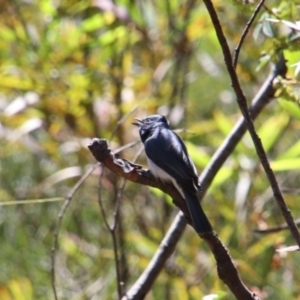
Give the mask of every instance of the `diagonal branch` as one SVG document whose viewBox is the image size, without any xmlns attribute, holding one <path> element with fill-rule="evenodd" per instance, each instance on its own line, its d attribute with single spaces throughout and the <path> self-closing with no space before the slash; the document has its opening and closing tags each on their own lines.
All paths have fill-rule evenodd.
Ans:
<svg viewBox="0 0 300 300">
<path fill-rule="evenodd" d="M 249 110 L 247 106 L 247 101 L 245 96 L 240 85 L 238 77 L 232 62 L 232 58 L 230 50 L 217 14 L 212 2 L 209 0 L 204 0 L 204 2 L 208 11 L 215 29 L 215 31 L 222 49 L 227 70 L 231 79 L 232 86 L 237 98 L 237 102 L 246 122 L 248 130 L 250 134 L 252 139 L 258 156 L 264 169 L 270 184 L 273 191 L 273 194 L 282 213 L 298 246 L 300 247 L 300 235 L 296 225 L 289 210 L 286 205 L 275 176 L 273 171 L 271 168 L 261 141 L 255 129 Z"/>
</svg>

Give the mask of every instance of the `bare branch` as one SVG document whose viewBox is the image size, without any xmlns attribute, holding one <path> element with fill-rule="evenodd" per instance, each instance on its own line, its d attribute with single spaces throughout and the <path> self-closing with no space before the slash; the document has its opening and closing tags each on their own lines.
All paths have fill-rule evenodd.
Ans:
<svg viewBox="0 0 300 300">
<path fill-rule="evenodd" d="M 121 299 L 122 295 L 122 287 L 120 283 L 121 281 L 120 269 L 119 260 L 118 246 L 117 239 L 116 235 L 117 235 L 116 229 L 118 216 L 119 206 L 120 201 L 121 200 L 117 199 L 116 204 L 114 211 L 114 218 L 113 223 L 111 226 L 109 223 L 104 206 L 101 195 L 101 180 L 103 173 L 103 167 L 101 164 L 101 168 L 99 176 L 98 197 L 98 202 L 104 223 L 111 236 L 113 245 L 114 258 L 115 262 L 116 276 L 118 295 L 118 299 Z M 125 179 L 123 185 L 125 186 Z"/>
<path fill-rule="evenodd" d="M 263 229 L 255 229 L 253 230 L 255 233 L 264 234 L 276 233 L 281 231 L 289 229 L 289 226 L 286 224 L 282 224 L 280 225 L 275 227 L 271 227 Z M 293 220 L 297 226 L 300 226 L 300 219 Z"/>
<path fill-rule="evenodd" d="M 232 63 L 232 59 L 230 50 L 217 14 L 214 7 L 212 2 L 209 0 L 204 0 L 204 2 L 208 11 L 215 29 L 216 33 L 223 52 L 224 58 L 225 63 L 232 83 L 232 86 L 237 98 L 237 102 L 246 122 L 248 130 L 250 134 L 252 139 L 258 156 L 264 169 L 273 191 L 273 194 L 282 213 L 298 246 L 300 247 L 300 235 L 289 210 L 287 207 L 277 182 L 276 178 L 272 169 L 271 168 L 264 149 L 261 141 L 256 131 L 249 111 L 247 105 L 247 101 L 242 89 L 241 88 L 237 74 Z"/>
<path fill-rule="evenodd" d="M 109 140 L 111 141 L 113 139 L 117 132 L 120 126 L 139 108 L 139 106 L 135 106 L 134 108 L 129 111 L 129 112 L 122 116 L 122 117 L 117 123 L 113 131 L 112 132 Z"/>
<path fill-rule="evenodd" d="M 261 0 L 255 9 L 253 14 L 250 19 L 247 23 L 245 28 L 244 29 L 239 42 L 235 50 L 233 61 L 233 67 L 236 68 L 240 51 L 243 43 L 248 33 L 250 28 L 259 12 L 261 8 L 264 4 L 265 0 Z"/>
</svg>

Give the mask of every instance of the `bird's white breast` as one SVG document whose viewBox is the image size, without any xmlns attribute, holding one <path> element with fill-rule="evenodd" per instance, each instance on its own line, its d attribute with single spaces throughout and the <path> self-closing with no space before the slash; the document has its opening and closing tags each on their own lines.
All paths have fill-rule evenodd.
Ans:
<svg viewBox="0 0 300 300">
<path fill-rule="evenodd" d="M 184 197 L 183 191 L 182 190 L 178 185 L 175 179 L 162 169 L 157 166 L 152 160 L 147 157 L 148 165 L 149 169 L 154 177 L 155 177 L 162 180 L 163 181 L 172 182 L 173 184 L 183 197 Z"/>
</svg>

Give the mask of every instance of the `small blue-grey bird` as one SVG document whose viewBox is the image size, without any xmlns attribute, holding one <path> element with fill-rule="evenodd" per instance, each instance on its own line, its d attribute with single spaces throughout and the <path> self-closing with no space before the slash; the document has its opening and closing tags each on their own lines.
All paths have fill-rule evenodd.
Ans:
<svg viewBox="0 0 300 300">
<path fill-rule="evenodd" d="M 197 198 L 197 191 L 201 188 L 198 182 L 198 178 L 195 166 L 189 156 L 185 145 L 179 136 L 171 130 L 167 120 L 163 115 L 152 115 L 144 119 L 135 118 L 137 122 L 133 123 L 133 124 L 139 127 L 139 133 L 145 148 L 149 169 L 153 176 L 162 180 L 172 182 L 187 203 L 195 230 L 200 234 L 212 231 L 212 228 Z"/>
</svg>

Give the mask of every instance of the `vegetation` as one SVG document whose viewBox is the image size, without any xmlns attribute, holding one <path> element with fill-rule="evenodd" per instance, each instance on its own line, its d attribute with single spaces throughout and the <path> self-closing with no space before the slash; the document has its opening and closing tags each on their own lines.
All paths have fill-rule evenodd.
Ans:
<svg viewBox="0 0 300 300">
<path fill-rule="evenodd" d="M 171 1 L 87 0 L 2 0 L 0 4 L 0 243 L 0 300 L 54 299 L 51 283 L 51 251 L 59 212 L 65 198 L 81 177 L 96 162 L 87 147 L 92 137 L 106 138 L 114 151 L 127 144 L 120 156 L 146 166 L 142 145 L 134 142 L 139 140 L 137 129 L 131 125 L 133 118 L 156 113 L 167 115 L 171 124 L 185 140 L 199 173 L 208 165 L 212 156 L 228 135 L 241 116 L 211 19 L 202 1 L 190 0 Z M 159 190 L 124 181 L 106 169 L 96 168 L 71 197 L 60 226 L 55 268 L 58 299 L 118 299 L 118 290 L 116 278 L 115 242 L 119 256 L 118 265 L 122 282 L 121 291 L 127 291 L 146 267 L 169 228 L 177 211 L 170 198 Z M 300 261 L 298 252 L 276 252 L 280 248 L 296 244 L 289 230 L 277 230 L 273 234 L 262 230 L 280 226 L 284 221 L 248 132 L 232 152 L 210 186 L 203 202 L 204 209 L 218 235 L 229 251 L 244 283 L 262 299 L 299 299 Z M 286 58 L 287 76 L 275 78 L 276 97 L 263 110 L 254 122 L 287 205 L 295 220 L 300 213 L 299 201 L 300 135 L 299 83 L 297 79 L 300 70 L 299 23 L 299 4 L 292 0 L 270 0 L 262 5 L 242 45 L 235 69 L 249 104 L 257 94 L 282 54 Z M 219 278 L 211 251 L 189 225 L 145 299 L 201 299 L 206 295 L 217 294 L 219 299 L 232 299 L 232 294 Z M 213 2 L 232 53 L 239 42 L 243 31 L 258 5 L 257 1 L 217 1 Z M 115 221 L 119 224 L 113 231 L 108 229 Z M 119 206 L 119 215 L 114 216 L 115 206 Z"/>
</svg>

